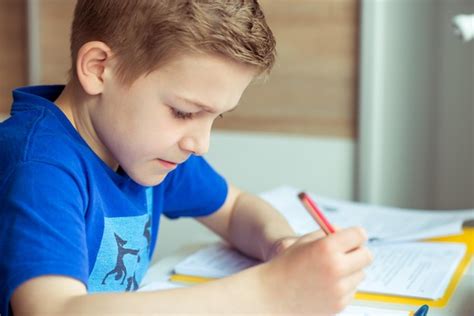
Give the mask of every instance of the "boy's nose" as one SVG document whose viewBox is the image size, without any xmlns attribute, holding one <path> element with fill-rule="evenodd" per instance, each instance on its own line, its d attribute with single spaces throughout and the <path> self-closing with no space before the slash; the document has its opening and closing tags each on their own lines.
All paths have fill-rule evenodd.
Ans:
<svg viewBox="0 0 474 316">
<path fill-rule="evenodd" d="M 185 151 L 190 152 L 196 155 L 203 155 L 207 153 L 209 149 L 210 135 L 210 130 L 206 130 L 199 133 L 195 133 L 192 135 L 186 136 L 182 138 L 179 144 L 180 148 Z"/>
</svg>

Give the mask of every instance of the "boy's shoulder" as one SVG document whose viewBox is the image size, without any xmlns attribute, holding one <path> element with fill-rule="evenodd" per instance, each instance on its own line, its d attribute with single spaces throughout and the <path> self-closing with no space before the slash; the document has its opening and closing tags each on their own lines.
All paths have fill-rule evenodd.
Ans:
<svg viewBox="0 0 474 316">
<path fill-rule="evenodd" d="M 21 164 L 34 162 L 58 166 L 62 168 L 71 169 L 79 168 L 89 149 L 62 112 L 48 97 L 53 98 L 55 90 L 57 94 L 62 90 L 60 86 L 47 86 L 45 87 L 28 87 L 15 90 L 13 94 L 14 98 L 10 117 L 0 124 L 0 167 L 0 175 L 4 178 L 13 170 Z"/>
</svg>

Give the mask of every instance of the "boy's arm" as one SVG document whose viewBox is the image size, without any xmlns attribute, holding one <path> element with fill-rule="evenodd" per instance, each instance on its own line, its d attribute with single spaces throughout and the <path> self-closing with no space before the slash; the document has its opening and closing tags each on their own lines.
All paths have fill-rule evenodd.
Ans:
<svg viewBox="0 0 474 316">
<path fill-rule="evenodd" d="M 234 186 L 229 184 L 228 194 L 225 203 L 219 210 L 208 216 L 204 217 L 198 217 L 197 220 L 209 228 L 244 253 L 261 260 L 266 261 L 272 258 L 297 240 L 295 233 L 289 225 L 285 218 L 267 202 L 257 196 L 241 191 Z"/>
<path fill-rule="evenodd" d="M 220 314 L 235 308 L 228 308 L 236 301 L 234 297 L 239 296 L 238 301 L 250 308 L 264 309 L 253 304 L 258 294 L 265 292 L 258 289 L 258 281 L 249 274 L 248 276 L 243 275 L 234 280 L 223 279 L 216 284 L 203 284 L 198 286 L 154 292 L 142 292 L 102 293 L 88 294 L 85 285 L 79 281 L 68 277 L 58 276 L 44 276 L 32 279 L 19 286 L 13 295 L 11 301 L 12 311 L 15 316 L 72 315 L 154 315 L 183 314 L 208 314 L 215 313 Z M 253 287 L 255 298 L 245 292 L 247 286 Z"/>
<path fill-rule="evenodd" d="M 256 266 L 226 278 L 191 287 L 154 292 L 140 292 L 88 294 L 84 285 L 80 282 L 71 278 L 58 276 L 45 276 L 31 279 L 18 287 L 11 298 L 11 305 L 15 316 L 58 315 L 161 315 L 181 313 L 188 314 L 226 314 L 257 313 L 262 315 L 310 313 L 318 315 L 329 315 L 338 312 L 350 302 L 357 286 L 364 276 L 362 271 L 371 261 L 369 252 L 363 245 L 367 237 L 360 229 L 351 228 L 342 230 L 325 238 L 311 234 L 301 237 L 286 251 L 269 262 Z"/>
</svg>

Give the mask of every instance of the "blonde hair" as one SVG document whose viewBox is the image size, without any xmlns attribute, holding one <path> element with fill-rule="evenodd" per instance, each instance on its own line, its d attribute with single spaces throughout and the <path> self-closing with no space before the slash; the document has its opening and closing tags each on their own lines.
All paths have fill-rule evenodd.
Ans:
<svg viewBox="0 0 474 316">
<path fill-rule="evenodd" d="M 102 41 L 112 49 L 117 59 L 118 75 L 124 83 L 131 83 L 143 74 L 151 72 L 168 59 L 180 53 L 192 52 L 218 54 L 239 62 L 256 67 L 260 74 L 270 72 L 275 60 L 275 40 L 257 0 L 78 0 L 75 8 L 71 34 L 71 56 L 74 66 L 80 47 L 90 41 Z M 76 77 L 76 69 L 72 66 L 71 75 Z"/>
</svg>

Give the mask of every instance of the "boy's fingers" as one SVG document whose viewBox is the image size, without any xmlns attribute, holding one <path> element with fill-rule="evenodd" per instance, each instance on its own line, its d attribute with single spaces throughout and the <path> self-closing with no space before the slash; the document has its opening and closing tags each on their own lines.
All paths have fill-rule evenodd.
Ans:
<svg viewBox="0 0 474 316">
<path fill-rule="evenodd" d="M 312 232 L 304 235 L 299 238 L 299 241 L 302 242 L 311 242 L 325 237 L 327 235 L 321 230 L 317 230 L 319 231 Z"/>
<path fill-rule="evenodd" d="M 355 288 L 354 290 L 345 296 L 342 300 L 342 301 L 344 305 L 348 305 L 351 304 L 354 299 L 354 297 L 357 292 L 357 291 Z"/>
<path fill-rule="evenodd" d="M 334 250 L 346 253 L 359 247 L 364 244 L 367 240 L 367 234 L 363 228 L 357 227 L 350 227 L 352 228 L 343 229 L 329 236 L 328 239 L 331 239 L 331 243 L 333 243 Z"/>
<path fill-rule="evenodd" d="M 373 260 L 373 256 L 367 247 L 361 247 L 345 255 L 345 261 L 349 264 L 345 265 L 346 269 L 343 273 L 343 275 L 350 275 L 358 272 L 370 265 Z"/>
<path fill-rule="evenodd" d="M 360 283 L 365 277 L 364 273 L 360 271 L 348 277 L 344 278 L 343 283 L 341 283 L 341 287 L 340 290 L 344 293 L 342 298 L 341 301 L 342 305 L 347 305 L 351 303 L 357 290 L 357 288 Z"/>
<path fill-rule="evenodd" d="M 352 274 L 348 276 L 343 279 L 344 284 L 343 287 L 346 293 L 354 292 L 360 283 L 365 279 L 365 275 L 364 271 L 359 271 L 357 272 Z"/>
</svg>

